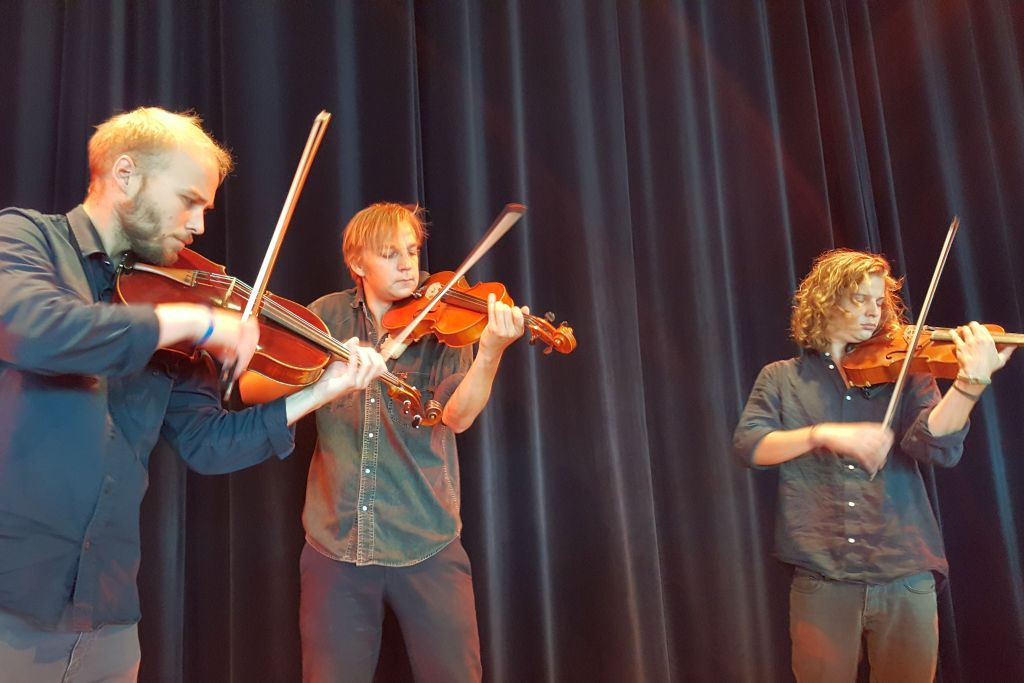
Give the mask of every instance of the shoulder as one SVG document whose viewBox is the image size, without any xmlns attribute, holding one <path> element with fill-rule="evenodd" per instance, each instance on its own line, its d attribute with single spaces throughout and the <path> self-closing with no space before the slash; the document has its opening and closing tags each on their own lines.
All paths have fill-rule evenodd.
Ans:
<svg viewBox="0 0 1024 683">
<path fill-rule="evenodd" d="M 762 367 L 759 374 L 759 378 L 772 379 L 776 379 L 789 376 L 798 373 L 801 366 L 805 361 L 805 357 L 795 357 L 793 358 L 785 359 L 772 362 Z"/>
<path fill-rule="evenodd" d="M 14 250 L 22 250 L 26 248 L 52 250 L 55 242 L 67 242 L 69 230 L 67 219 L 63 214 L 47 215 L 34 210 L 14 207 L 0 209 L 0 239 L 3 243 L 5 251 Z"/>
<path fill-rule="evenodd" d="M 353 288 L 347 290 L 330 293 L 320 297 L 309 304 L 308 308 L 318 316 L 324 319 L 339 319 L 351 316 L 357 291 Z"/>
<path fill-rule="evenodd" d="M 0 231 L 6 234 L 27 230 L 34 230 L 45 231 L 62 222 L 66 224 L 66 218 L 63 214 L 53 215 L 47 215 L 35 210 L 16 207 L 0 208 Z"/>
</svg>

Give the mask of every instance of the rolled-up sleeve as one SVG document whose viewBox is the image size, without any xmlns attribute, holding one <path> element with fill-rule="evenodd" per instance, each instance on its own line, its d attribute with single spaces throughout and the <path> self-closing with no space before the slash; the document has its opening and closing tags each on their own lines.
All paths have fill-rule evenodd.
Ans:
<svg viewBox="0 0 1024 683">
<path fill-rule="evenodd" d="M 953 467 L 959 462 L 963 454 L 963 444 L 970 427 L 969 419 L 961 430 L 940 436 L 934 436 L 930 431 L 928 423 L 931 412 L 941 399 L 941 395 L 933 378 L 929 375 L 916 374 L 908 376 L 908 383 L 902 400 L 904 404 L 900 412 L 902 424 L 904 428 L 901 443 L 901 449 L 906 455 L 920 462 L 941 467 Z"/>
<path fill-rule="evenodd" d="M 782 421 L 781 412 L 782 404 L 778 381 L 778 363 L 763 367 L 759 374 L 734 431 L 733 440 L 733 452 L 744 466 L 760 469 L 765 466 L 755 465 L 752 461 L 756 449 L 762 439 L 770 433 L 782 429 Z"/>
</svg>

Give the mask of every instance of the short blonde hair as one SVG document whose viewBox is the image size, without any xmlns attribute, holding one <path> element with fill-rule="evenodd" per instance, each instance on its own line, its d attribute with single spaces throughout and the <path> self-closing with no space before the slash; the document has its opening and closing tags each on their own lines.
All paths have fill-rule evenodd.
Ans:
<svg viewBox="0 0 1024 683">
<path fill-rule="evenodd" d="M 342 247 L 344 260 L 354 281 L 358 283 L 359 277 L 353 269 L 364 248 L 382 254 L 395 238 L 402 222 L 408 222 L 412 228 L 417 240 L 417 244 L 422 245 L 427 233 L 423 218 L 423 209 L 417 205 L 407 205 L 389 202 L 382 202 L 373 204 L 361 210 L 352 217 L 344 230 Z"/>
<path fill-rule="evenodd" d="M 98 191 L 101 180 L 118 157 L 125 154 L 131 156 L 142 171 L 146 172 L 160 166 L 164 153 L 186 145 L 196 148 L 213 160 L 218 169 L 220 182 L 233 169 L 232 155 L 203 129 L 201 119 L 193 112 L 174 113 L 157 107 L 141 107 L 131 111 L 116 115 L 97 126 L 88 144 L 88 154 L 90 173 L 89 195 Z"/>
<path fill-rule="evenodd" d="M 881 275 L 884 281 L 884 300 L 881 308 L 878 332 L 891 332 L 904 322 L 904 305 L 899 295 L 903 280 L 892 277 L 888 261 L 880 255 L 846 249 L 836 249 L 822 254 L 816 258 L 810 271 L 800 284 L 794 296 L 790 327 L 790 333 L 793 340 L 802 347 L 824 352 L 829 349 L 831 342 L 827 335 L 829 318 L 838 306 L 843 297 L 848 296 L 858 288 L 867 275 Z"/>
</svg>

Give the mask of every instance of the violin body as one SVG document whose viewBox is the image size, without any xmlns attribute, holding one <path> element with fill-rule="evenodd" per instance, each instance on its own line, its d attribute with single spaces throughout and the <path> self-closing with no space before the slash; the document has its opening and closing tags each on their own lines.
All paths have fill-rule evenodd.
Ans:
<svg viewBox="0 0 1024 683">
<path fill-rule="evenodd" d="M 904 325 L 889 335 L 878 335 L 859 344 L 844 356 L 843 366 L 847 379 L 852 386 L 862 387 L 895 382 L 908 352 L 908 348 L 915 331 L 915 326 Z M 924 327 L 910 363 L 909 373 L 927 373 L 936 378 L 955 379 L 960 370 L 949 329 Z M 1005 334 L 1001 325 L 985 324 L 997 344 L 1024 344 L 1024 334 Z"/>
<path fill-rule="evenodd" d="M 265 403 L 290 394 L 319 380 L 331 359 L 338 357 L 347 360 L 348 350 L 330 335 L 326 324 L 310 310 L 295 302 L 266 292 L 256 315 L 260 333 L 258 347 L 238 384 L 241 397 L 246 404 Z M 247 285 L 226 274 L 224 267 L 184 248 L 174 266 L 165 267 L 136 263 L 118 272 L 115 295 L 123 303 L 191 303 L 217 307 L 242 312 L 251 290 Z M 429 426 L 439 422 L 441 410 L 435 401 L 429 401 L 425 413 L 421 406 L 419 392 L 388 372 L 380 378 L 388 385 L 388 392 L 405 414 L 411 416 L 415 426 Z M 194 358 L 198 351 L 186 343 L 166 350 Z"/>
<path fill-rule="evenodd" d="M 494 293 L 496 300 L 514 307 L 514 303 L 503 284 L 496 282 L 482 282 L 472 286 L 461 277 L 416 326 L 409 335 L 409 340 L 416 341 L 429 334 L 434 334 L 441 342 L 454 347 L 462 347 L 478 341 L 488 323 L 487 297 Z M 431 302 L 455 276 L 452 271 L 442 271 L 434 274 L 424 281 L 411 297 L 392 306 L 383 316 L 382 325 L 390 334 L 405 329 Z M 539 339 L 547 345 L 546 354 L 553 349 L 566 354 L 574 350 L 576 343 L 572 328 L 563 321 L 557 329 L 550 324 L 554 317 L 549 313 L 546 318 L 524 315 L 524 323 L 531 333 L 530 344 L 534 343 Z"/>
</svg>

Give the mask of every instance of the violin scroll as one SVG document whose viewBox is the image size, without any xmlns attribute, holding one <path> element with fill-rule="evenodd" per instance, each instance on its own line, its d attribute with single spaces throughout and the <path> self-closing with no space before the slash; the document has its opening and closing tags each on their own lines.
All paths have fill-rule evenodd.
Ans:
<svg viewBox="0 0 1024 683">
<path fill-rule="evenodd" d="M 544 354 L 550 354 L 554 349 L 564 354 L 572 353 L 576 346 L 576 341 L 571 327 L 563 320 L 556 329 L 553 325 L 555 318 L 554 313 L 548 312 L 542 317 L 532 316 L 524 316 L 524 322 L 530 333 L 528 343 L 535 346 L 538 340 L 545 344 Z"/>
</svg>

